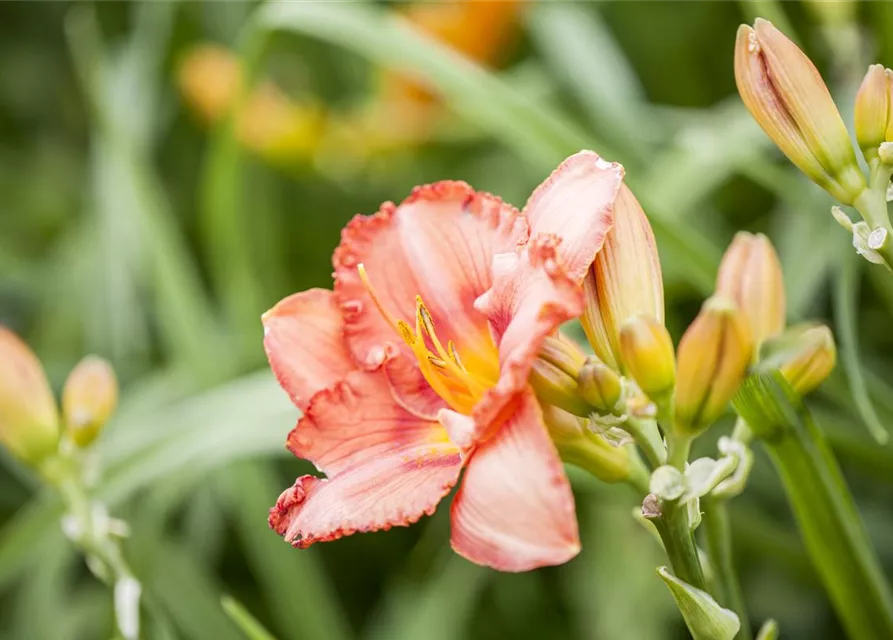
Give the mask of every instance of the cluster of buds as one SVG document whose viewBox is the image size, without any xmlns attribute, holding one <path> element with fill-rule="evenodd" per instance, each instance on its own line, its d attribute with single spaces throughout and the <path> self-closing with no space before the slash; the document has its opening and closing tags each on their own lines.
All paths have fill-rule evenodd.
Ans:
<svg viewBox="0 0 893 640">
<path fill-rule="evenodd" d="M 753 28 L 744 24 L 739 29 L 735 49 L 735 75 L 738 89 L 744 103 L 758 123 L 783 153 L 804 173 L 841 203 L 855 207 L 865 221 L 854 225 L 843 213 L 834 215 L 853 236 L 854 245 L 859 253 L 870 260 L 893 268 L 893 243 L 887 241 L 892 231 L 886 203 L 893 165 L 893 72 L 879 65 L 871 65 L 859 90 L 855 105 L 855 131 L 858 144 L 871 172 L 867 179 L 858 163 L 850 136 L 828 89 L 813 63 L 793 42 L 766 20 L 757 19 Z"/>
<path fill-rule="evenodd" d="M 757 370 L 778 370 L 800 395 L 810 392 L 828 377 L 837 359 L 832 335 L 827 327 L 812 325 L 785 330 L 785 293 L 780 261 L 770 241 L 763 234 L 738 233 L 722 259 L 714 292 L 683 335 L 676 350 L 664 324 L 663 289 L 659 259 L 652 232 L 645 214 L 630 190 L 624 186 L 615 205 L 615 223 L 584 282 L 586 305 L 582 325 L 595 355 L 589 357 L 574 342 L 561 335 L 547 339 L 530 377 L 541 401 L 571 415 L 622 426 L 627 419 L 658 418 L 665 433 L 688 439 L 700 434 L 723 415 L 747 374 Z"/>
<path fill-rule="evenodd" d="M 117 382 L 113 371 L 108 363 L 98 358 L 90 356 L 81 361 L 69 375 L 63 393 L 61 418 L 57 405 L 41 363 L 28 346 L 17 335 L 0 326 L 0 443 L 12 454 L 27 464 L 37 467 L 56 453 L 63 442 L 71 442 L 78 447 L 87 447 L 94 441 L 114 410 L 117 398 Z"/>
</svg>

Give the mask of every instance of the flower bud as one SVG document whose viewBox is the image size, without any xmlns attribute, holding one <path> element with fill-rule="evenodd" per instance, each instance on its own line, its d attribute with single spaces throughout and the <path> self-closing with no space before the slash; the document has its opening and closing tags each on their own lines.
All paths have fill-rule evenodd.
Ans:
<svg viewBox="0 0 893 640">
<path fill-rule="evenodd" d="M 538 357 L 534 362 L 529 377 L 529 381 L 540 401 L 557 406 L 578 416 L 588 416 L 593 410 L 577 392 L 577 377 L 586 360 L 585 356 L 571 340 L 562 336 L 558 337 L 547 337 Z"/>
<path fill-rule="evenodd" d="M 747 320 L 753 341 L 757 345 L 781 332 L 785 325 L 785 294 L 780 262 L 771 242 L 762 234 L 755 235 L 745 232 L 738 232 L 724 255 L 719 270 L 716 293 L 734 301 Z"/>
<path fill-rule="evenodd" d="M 675 401 L 675 426 L 685 433 L 697 433 L 711 424 L 722 415 L 746 374 L 752 356 L 753 344 L 744 314 L 727 298 L 715 296 L 706 301 L 697 317 L 682 337 L 678 351 L 678 368 Z"/>
<path fill-rule="evenodd" d="M 654 237 L 648 220 L 632 192 L 623 184 L 615 202 L 614 213 L 614 224 L 584 281 L 585 307 L 581 322 L 588 339 L 599 359 L 616 371 L 626 371 L 620 353 L 620 326 L 629 318 L 643 312 L 664 323 L 664 305 L 661 269 Z"/>
<path fill-rule="evenodd" d="M 603 437 L 591 431 L 587 428 L 584 420 L 554 406 L 545 405 L 543 409 L 544 421 L 562 460 L 586 470 L 605 482 L 621 482 L 630 476 L 632 468 L 627 450 L 621 446 L 615 446 L 606 441 Z"/>
<path fill-rule="evenodd" d="M 816 388 L 829 377 L 836 363 L 836 348 L 832 333 L 828 327 L 821 325 L 801 325 L 790 329 L 780 336 L 766 343 L 762 348 L 759 369 L 764 370 L 779 370 L 794 390 L 802 397 Z"/>
<path fill-rule="evenodd" d="M 28 346 L 9 330 L 0 326 L 0 443 L 16 456 L 29 464 L 37 464 L 56 450 L 59 438 L 58 413 L 53 395 L 40 362 Z"/>
<path fill-rule="evenodd" d="M 639 314 L 629 319 L 622 325 L 620 333 L 620 346 L 623 359 L 631 376 L 646 395 L 657 402 L 664 398 L 672 391 L 675 381 L 675 359 L 672 339 L 663 324 L 647 314 Z"/>
<path fill-rule="evenodd" d="M 893 141 L 893 96 L 893 71 L 886 69 L 880 64 L 870 66 L 857 94 L 854 113 L 856 137 L 866 161 L 870 162 L 878 157 L 878 147 L 886 141 Z"/>
<path fill-rule="evenodd" d="M 111 365 L 106 361 L 95 356 L 87 356 L 79 362 L 70 374 L 65 384 L 62 401 L 64 420 L 68 435 L 78 446 L 85 447 L 93 442 L 116 407 L 118 391 L 117 379 Z"/>
<path fill-rule="evenodd" d="M 578 377 L 578 394 L 592 409 L 601 414 L 608 414 L 612 413 L 622 394 L 622 384 L 619 375 L 606 365 L 593 358 L 581 368 Z"/>
<path fill-rule="evenodd" d="M 735 72 L 737 87 L 745 105 L 762 128 L 788 158 L 809 177 L 842 203 L 850 205 L 866 187 L 865 178 L 858 165 L 847 130 L 826 86 L 816 68 L 804 53 L 768 21 L 757 19 L 753 28 L 743 25 L 739 28 L 735 48 Z"/>
</svg>

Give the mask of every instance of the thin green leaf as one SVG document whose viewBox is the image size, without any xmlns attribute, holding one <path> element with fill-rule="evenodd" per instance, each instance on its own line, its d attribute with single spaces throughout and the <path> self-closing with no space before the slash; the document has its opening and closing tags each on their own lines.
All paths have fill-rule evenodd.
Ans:
<svg viewBox="0 0 893 640">
<path fill-rule="evenodd" d="M 255 463 L 243 463 L 229 469 L 224 480 L 223 488 L 250 566 L 260 587 L 278 629 L 283 638 L 326 638 L 330 640 L 345 640 L 351 637 L 344 613 L 318 555 L 312 552 L 297 553 L 265 525 L 269 506 L 281 490 L 273 474 L 266 466 Z M 301 598 L 295 598 L 293 594 L 300 590 Z"/>
<path fill-rule="evenodd" d="M 222 596 L 221 603 L 223 609 L 249 640 L 275 640 L 275 637 L 266 630 L 247 610 L 247 609 L 236 600 L 230 596 Z"/>
<path fill-rule="evenodd" d="M 841 254 L 835 279 L 834 294 L 834 306 L 841 362 L 846 372 L 856 407 L 862 420 L 878 443 L 885 444 L 888 440 L 889 434 L 879 418 L 869 395 L 866 382 L 860 362 L 858 342 L 858 331 L 856 327 L 856 316 L 858 304 L 858 283 L 859 273 L 863 260 L 848 247 Z"/>
</svg>

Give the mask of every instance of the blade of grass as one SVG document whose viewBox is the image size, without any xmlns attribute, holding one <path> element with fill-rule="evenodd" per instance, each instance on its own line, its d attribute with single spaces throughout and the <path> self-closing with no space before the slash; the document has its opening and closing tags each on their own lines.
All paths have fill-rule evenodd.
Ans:
<svg viewBox="0 0 893 640">
<path fill-rule="evenodd" d="M 888 433 L 878 416 L 868 392 L 860 361 L 858 342 L 858 330 L 856 326 L 856 316 L 858 305 L 858 287 L 860 268 L 864 260 L 848 247 L 844 247 L 845 251 L 841 251 L 834 286 L 834 306 L 841 360 L 849 380 L 851 392 L 861 419 L 879 444 L 885 444 L 888 440 Z"/>
<path fill-rule="evenodd" d="M 275 640 L 275 637 L 271 634 L 249 613 L 247 609 L 236 600 L 230 596 L 224 596 L 221 600 L 221 605 L 226 613 L 249 640 Z"/>
<path fill-rule="evenodd" d="M 317 555 L 312 552 L 298 553 L 265 525 L 269 507 L 282 489 L 268 466 L 253 462 L 240 464 L 227 470 L 223 485 L 228 504 L 250 566 L 260 586 L 276 628 L 282 638 L 326 638 L 330 640 L 345 640 L 351 637 L 344 613 Z M 299 599 L 293 596 L 298 590 L 303 594 Z"/>
</svg>

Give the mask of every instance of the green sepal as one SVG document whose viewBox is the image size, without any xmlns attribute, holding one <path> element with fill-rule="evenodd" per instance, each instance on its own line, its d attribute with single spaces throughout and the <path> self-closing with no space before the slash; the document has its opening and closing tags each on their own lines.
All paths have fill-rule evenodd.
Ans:
<svg viewBox="0 0 893 640">
<path fill-rule="evenodd" d="M 667 585 L 677 605 L 694 640 L 732 640 L 740 629 L 740 623 L 736 614 L 730 610 L 722 607 L 707 593 L 690 585 L 671 574 L 667 567 L 658 567 L 657 572 Z"/>
</svg>

